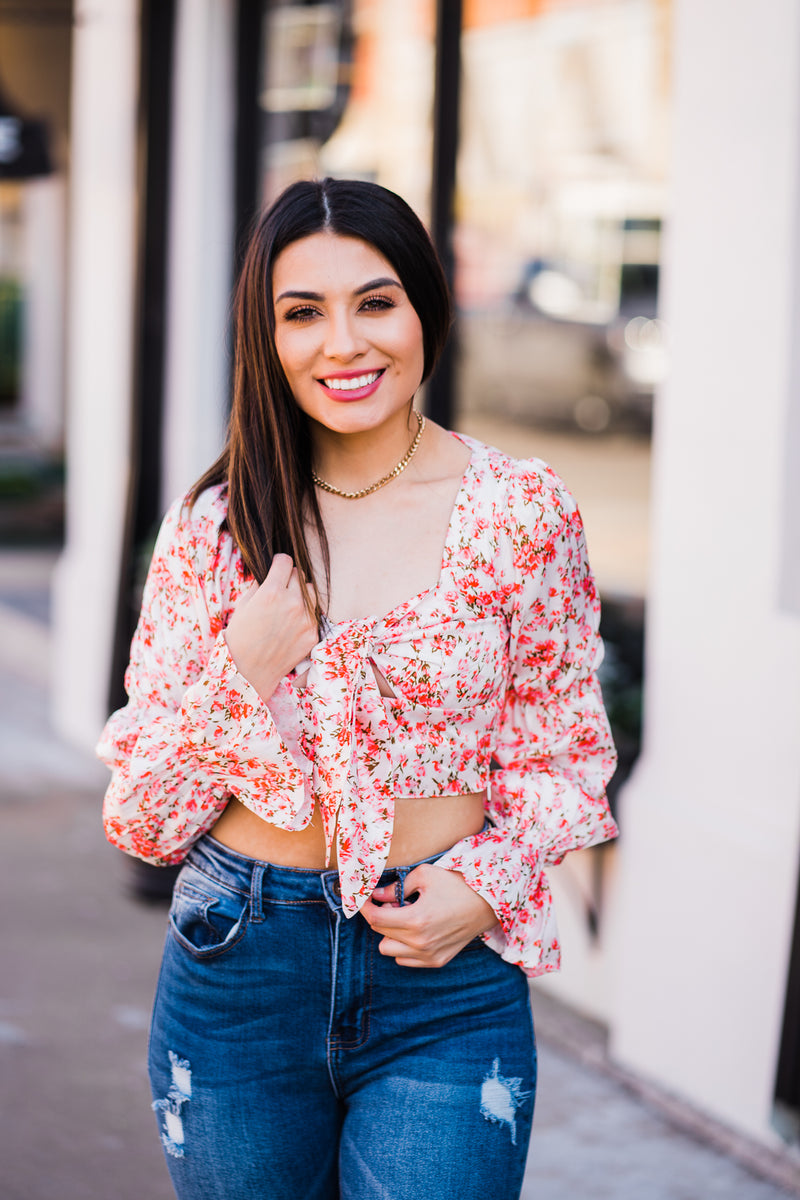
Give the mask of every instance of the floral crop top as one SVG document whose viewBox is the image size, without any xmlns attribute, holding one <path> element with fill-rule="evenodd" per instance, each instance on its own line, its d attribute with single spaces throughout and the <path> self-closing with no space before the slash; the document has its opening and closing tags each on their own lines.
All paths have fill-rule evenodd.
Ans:
<svg viewBox="0 0 800 1200">
<path fill-rule="evenodd" d="M 227 510 L 224 486 L 205 490 L 191 509 L 181 500 L 168 511 L 155 548 L 126 678 L 129 703 L 108 720 L 97 753 L 114 771 L 103 805 L 106 836 L 123 850 L 153 863 L 177 863 L 220 814 L 231 795 L 264 819 L 287 831 L 307 826 L 317 800 L 322 811 L 328 849 L 335 837 L 343 907 L 351 917 L 375 888 L 389 852 L 396 799 L 487 791 L 488 829 L 457 843 L 436 865 L 457 871 L 492 906 L 500 923 L 483 938 L 497 952 L 532 975 L 558 969 L 560 954 L 545 869 L 569 852 L 616 836 L 603 791 L 616 762 L 596 674 L 603 650 L 598 634 L 599 607 L 576 505 L 556 475 L 538 459 L 521 462 L 465 437 L 472 454 L 453 508 L 438 583 L 381 616 L 329 624 L 311 654 L 306 688 L 298 691 L 286 677 L 266 703 L 234 666 L 222 631 L 249 580 L 230 535 L 219 531 Z M 390 684 L 394 698 L 381 696 L 370 659 Z"/>
</svg>

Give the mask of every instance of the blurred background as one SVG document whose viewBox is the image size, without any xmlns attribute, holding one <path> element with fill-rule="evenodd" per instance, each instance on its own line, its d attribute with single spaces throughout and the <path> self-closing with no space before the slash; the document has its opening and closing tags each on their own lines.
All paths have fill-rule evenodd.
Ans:
<svg viewBox="0 0 800 1200">
<path fill-rule="evenodd" d="M 451 281 L 458 314 L 449 350 L 423 401 L 433 418 L 521 457 L 537 455 L 554 465 L 579 500 L 604 605 L 604 686 L 622 762 L 611 793 L 622 831 L 618 844 L 575 855 L 553 873 L 566 956 L 563 974 L 537 985 L 606 1029 L 610 1058 L 778 1153 L 797 1146 L 800 1128 L 800 724 L 800 432 L 797 269 L 800 262 L 800 3 L 788 0 L 462 0 L 0 0 L 0 613 L 12 683 L 2 711 L 11 715 L 34 661 L 55 735 L 76 753 L 90 751 L 109 711 L 124 701 L 122 679 L 144 576 L 162 511 L 215 457 L 224 433 L 230 381 L 229 296 L 248 222 L 292 179 L 329 174 L 374 180 L 401 193 L 429 225 Z M 0 742 L 11 801 L 28 775 L 31 746 L 13 733 Z M 167 879 L 140 872 L 133 889 L 157 893 Z M 72 767 L 56 755 L 47 780 L 56 787 Z"/>
</svg>

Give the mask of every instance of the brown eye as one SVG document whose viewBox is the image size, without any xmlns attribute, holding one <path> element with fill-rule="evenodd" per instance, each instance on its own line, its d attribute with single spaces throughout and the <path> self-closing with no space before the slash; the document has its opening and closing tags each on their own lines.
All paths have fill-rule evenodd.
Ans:
<svg viewBox="0 0 800 1200">
<path fill-rule="evenodd" d="M 283 319 L 291 322 L 302 323 L 312 319 L 317 314 L 317 310 L 310 306 L 302 306 L 290 310 L 285 313 Z"/>
<path fill-rule="evenodd" d="M 371 311 L 375 312 L 390 309 L 395 307 L 395 303 L 391 298 L 384 296 L 373 296 L 367 298 L 363 303 L 361 307 L 363 311 Z"/>
</svg>

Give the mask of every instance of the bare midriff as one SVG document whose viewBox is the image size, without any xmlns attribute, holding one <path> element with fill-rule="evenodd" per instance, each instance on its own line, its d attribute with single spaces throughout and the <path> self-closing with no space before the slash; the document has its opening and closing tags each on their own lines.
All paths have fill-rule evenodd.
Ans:
<svg viewBox="0 0 800 1200">
<path fill-rule="evenodd" d="M 394 828 L 387 866 L 408 865 L 447 850 L 461 839 L 478 832 L 483 828 L 485 792 L 430 798 L 397 798 L 395 806 Z M 325 843 L 321 813 L 316 807 L 311 822 L 304 830 L 289 832 L 267 823 L 232 797 L 225 810 L 210 832 L 219 842 L 246 856 L 280 865 L 320 870 L 325 869 Z M 336 866 L 335 849 L 330 866 Z"/>
</svg>

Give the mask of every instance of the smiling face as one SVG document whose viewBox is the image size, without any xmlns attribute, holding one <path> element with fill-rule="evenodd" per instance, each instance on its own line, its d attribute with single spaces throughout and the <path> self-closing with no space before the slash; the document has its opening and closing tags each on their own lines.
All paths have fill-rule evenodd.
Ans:
<svg viewBox="0 0 800 1200">
<path fill-rule="evenodd" d="M 289 244 L 276 258 L 273 270 L 276 350 L 296 402 L 310 419 L 335 432 L 358 432 L 376 428 L 406 413 L 424 373 L 423 328 L 394 268 L 373 246 L 359 239 L 322 231 Z"/>
</svg>

